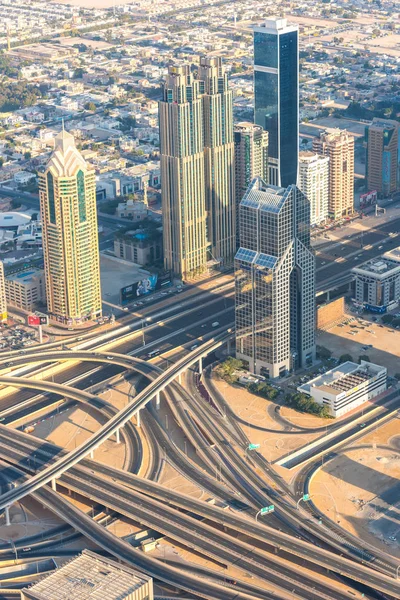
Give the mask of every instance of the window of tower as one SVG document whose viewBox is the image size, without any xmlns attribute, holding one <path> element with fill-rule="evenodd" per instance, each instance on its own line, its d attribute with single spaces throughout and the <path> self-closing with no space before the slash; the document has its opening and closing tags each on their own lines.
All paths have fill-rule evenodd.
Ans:
<svg viewBox="0 0 400 600">
<path fill-rule="evenodd" d="M 85 190 L 85 179 L 83 171 L 79 170 L 77 174 L 77 180 L 78 200 L 79 218 L 80 222 L 86 221 L 86 213 Z"/>
<path fill-rule="evenodd" d="M 49 216 L 51 224 L 56 222 L 55 209 L 54 185 L 54 181 L 53 176 L 50 171 L 49 173 L 48 171 L 47 178 L 48 197 L 49 209 Z"/>
</svg>

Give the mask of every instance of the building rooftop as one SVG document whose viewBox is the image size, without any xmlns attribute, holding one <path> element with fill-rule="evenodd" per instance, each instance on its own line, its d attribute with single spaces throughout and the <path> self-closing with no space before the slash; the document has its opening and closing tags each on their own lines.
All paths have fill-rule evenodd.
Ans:
<svg viewBox="0 0 400 600">
<path fill-rule="evenodd" d="M 35 277 L 39 277 L 44 274 L 44 270 L 34 268 L 30 268 L 30 269 L 14 273 L 15 274 L 6 275 L 7 280 L 11 281 L 15 281 L 22 284 L 26 284 L 31 282 Z"/>
<path fill-rule="evenodd" d="M 352 269 L 352 273 L 362 275 L 369 275 L 378 279 L 381 277 L 386 277 L 390 274 L 394 274 L 395 272 L 400 270 L 400 247 L 385 254 L 378 258 L 375 258 L 359 266 Z"/>
<path fill-rule="evenodd" d="M 86 550 L 84 550 L 81 555 L 75 558 L 31 587 L 23 590 L 23 597 L 38 600 L 118 600 L 122 600 L 132 594 L 152 579 L 146 575 L 140 574 L 125 566 Z"/>
<path fill-rule="evenodd" d="M 259 177 L 257 177 L 251 182 L 240 204 L 244 206 L 248 206 L 272 212 L 279 212 L 285 201 L 286 197 L 285 193 L 287 189 L 267 184 Z"/>
<path fill-rule="evenodd" d="M 297 389 L 301 392 L 309 394 L 312 388 L 317 388 L 332 394 L 338 394 L 351 390 L 381 372 L 384 367 L 362 360 L 360 365 L 350 361 L 346 362 L 298 387 Z"/>
</svg>

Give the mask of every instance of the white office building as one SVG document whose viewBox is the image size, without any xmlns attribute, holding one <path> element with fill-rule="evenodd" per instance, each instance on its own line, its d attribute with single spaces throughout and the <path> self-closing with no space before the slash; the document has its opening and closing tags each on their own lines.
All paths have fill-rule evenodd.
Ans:
<svg viewBox="0 0 400 600">
<path fill-rule="evenodd" d="M 327 219 L 328 215 L 329 185 L 329 157 L 320 155 L 311 151 L 303 151 L 299 153 L 299 167 L 298 184 L 300 189 L 306 196 L 310 204 L 310 222 L 311 226 L 319 225 Z"/>
<path fill-rule="evenodd" d="M 400 247 L 392 250 L 359 266 L 352 269 L 352 272 L 355 278 L 355 298 L 358 303 L 362 304 L 365 309 L 378 313 L 385 313 L 388 309 L 390 310 L 398 305 L 400 298 Z"/>
<path fill-rule="evenodd" d="M 298 387 L 297 392 L 308 394 L 319 404 L 328 407 L 333 417 L 339 417 L 367 401 L 377 396 L 387 389 L 387 368 L 362 360 L 360 364 L 348 361 Z"/>
</svg>

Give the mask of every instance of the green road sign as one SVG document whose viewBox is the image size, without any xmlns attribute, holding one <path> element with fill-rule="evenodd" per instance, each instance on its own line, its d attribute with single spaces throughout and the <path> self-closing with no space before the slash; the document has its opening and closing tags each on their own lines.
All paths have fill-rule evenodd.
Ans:
<svg viewBox="0 0 400 600">
<path fill-rule="evenodd" d="M 275 507 L 273 506 L 275 505 L 271 505 L 267 507 L 263 507 L 260 511 L 261 516 L 262 515 L 267 514 L 273 512 L 274 512 Z"/>
<path fill-rule="evenodd" d="M 260 444 L 258 444 L 250 443 L 248 447 L 248 450 L 254 450 L 260 448 Z"/>
</svg>

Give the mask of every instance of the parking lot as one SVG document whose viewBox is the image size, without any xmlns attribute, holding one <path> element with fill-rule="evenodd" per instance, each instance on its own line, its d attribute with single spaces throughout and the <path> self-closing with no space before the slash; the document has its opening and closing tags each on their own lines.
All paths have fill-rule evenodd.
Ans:
<svg viewBox="0 0 400 600">
<path fill-rule="evenodd" d="M 17 350 L 37 343 L 36 332 L 30 328 L 20 325 L 13 325 L 9 326 L 3 323 L 0 329 L 0 349 L 5 350 Z"/>
<path fill-rule="evenodd" d="M 325 332 L 319 331 L 317 335 L 317 344 L 330 349 L 336 359 L 344 354 L 349 354 L 356 363 L 360 355 L 367 355 L 371 362 L 387 367 L 389 375 L 393 377 L 395 374 L 400 372 L 400 331 L 381 323 L 380 318 L 368 315 L 354 317 L 354 319 L 346 324 L 340 324 Z"/>
</svg>

